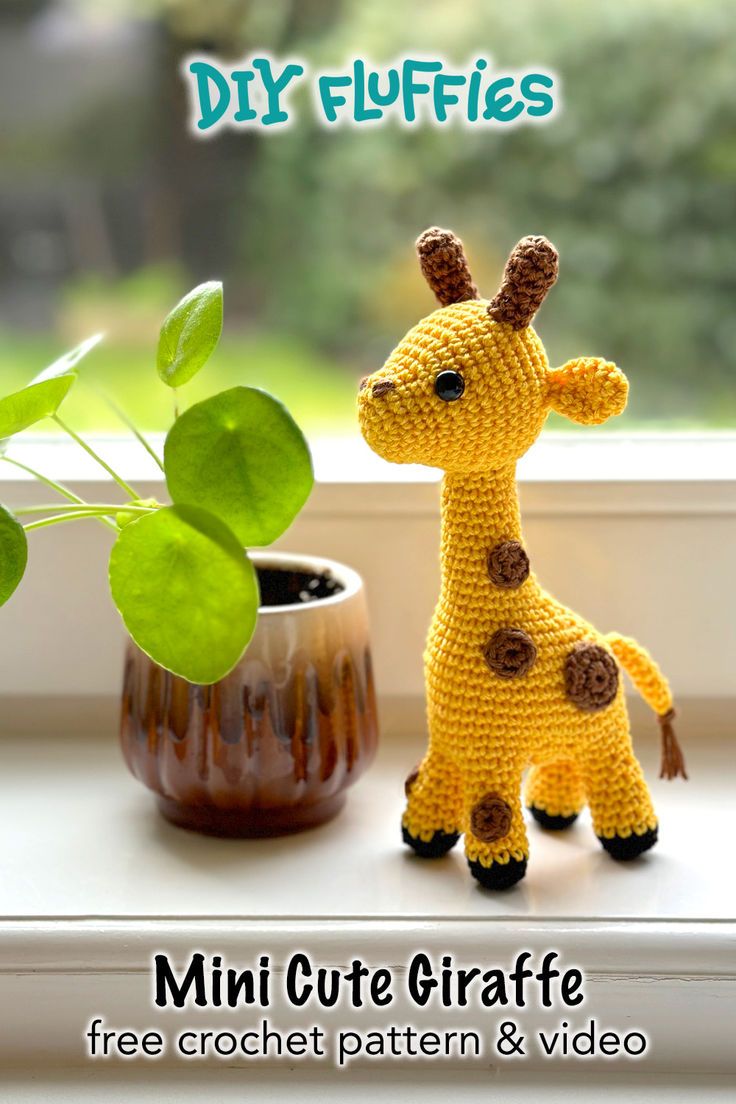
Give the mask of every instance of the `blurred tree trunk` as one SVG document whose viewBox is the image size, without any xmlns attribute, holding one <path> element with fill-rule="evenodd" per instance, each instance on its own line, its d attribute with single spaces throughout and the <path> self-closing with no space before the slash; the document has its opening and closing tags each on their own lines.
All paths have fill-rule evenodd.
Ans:
<svg viewBox="0 0 736 1104">
<path fill-rule="evenodd" d="M 185 83 L 179 70 L 184 57 L 193 51 L 226 52 L 218 43 L 194 43 L 178 38 L 164 19 L 156 24 L 155 68 L 158 84 L 151 103 L 150 179 L 151 183 L 146 221 L 146 260 L 153 261 L 181 258 L 193 280 L 227 276 L 237 261 L 237 248 L 249 179 L 258 148 L 256 131 L 224 131 L 209 139 L 197 139 L 188 130 L 189 107 Z"/>
</svg>

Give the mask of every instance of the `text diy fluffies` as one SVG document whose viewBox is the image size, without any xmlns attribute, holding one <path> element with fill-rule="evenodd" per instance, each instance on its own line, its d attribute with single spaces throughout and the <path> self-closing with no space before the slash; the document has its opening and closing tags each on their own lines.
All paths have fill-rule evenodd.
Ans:
<svg viewBox="0 0 736 1104">
<path fill-rule="evenodd" d="M 360 384 L 359 414 L 362 433 L 372 449 L 389 461 L 443 468 L 441 561 L 442 583 L 425 654 L 429 741 L 426 757 L 407 780 L 408 803 L 403 819 L 403 840 L 423 857 L 441 857 L 463 836 L 471 873 L 487 888 L 504 889 L 524 877 L 529 850 L 521 802 L 522 771 L 531 766 L 525 786 L 524 801 L 542 827 L 558 830 L 571 825 L 587 800 L 598 839 L 613 858 L 628 861 L 652 847 L 657 838 L 657 820 L 640 766 L 633 752 L 619 664 L 659 717 L 663 739 L 662 777 L 686 776 L 683 758 L 672 729 L 673 705 L 668 683 L 644 648 L 617 633 L 603 635 L 544 591 L 531 570 L 522 539 L 515 476 L 515 464 L 536 440 L 551 409 L 581 424 L 599 424 L 624 411 L 628 388 L 626 377 L 612 362 L 584 356 L 553 370 L 531 322 L 559 271 L 557 250 L 543 237 L 522 238 L 509 257 L 500 290 L 489 302 L 479 298 L 458 237 L 434 227 L 416 243 L 423 274 L 442 305 L 405 335 L 382 369 Z"/>
</svg>

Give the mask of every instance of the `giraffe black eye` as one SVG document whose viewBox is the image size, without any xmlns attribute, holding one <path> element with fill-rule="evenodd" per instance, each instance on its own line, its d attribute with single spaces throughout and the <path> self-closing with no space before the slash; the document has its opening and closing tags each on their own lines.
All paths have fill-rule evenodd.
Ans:
<svg viewBox="0 0 736 1104">
<path fill-rule="evenodd" d="M 463 395 L 465 388 L 464 380 L 462 376 L 459 372 L 452 370 L 443 370 L 437 376 L 435 380 L 435 392 L 442 401 L 451 402 L 458 400 Z"/>
</svg>

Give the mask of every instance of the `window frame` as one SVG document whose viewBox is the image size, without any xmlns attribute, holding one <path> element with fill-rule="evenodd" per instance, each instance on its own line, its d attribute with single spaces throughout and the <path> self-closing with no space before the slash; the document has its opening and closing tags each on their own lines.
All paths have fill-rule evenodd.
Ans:
<svg viewBox="0 0 736 1104">
<path fill-rule="evenodd" d="M 736 588 L 730 585 L 736 548 L 736 435 L 727 433 L 622 435 L 546 434 L 519 466 L 520 505 L 532 564 L 544 585 L 604 631 L 630 632 L 648 646 L 672 680 L 678 696 L 719 699 L 736 697 L 732 669 L 736 615 Z M 366 580 L 379 693 L 394 703 L 405 701 L 413 717 L 423 694 L 422 655 L 424 638 L 439 584 L 439 472 L 384 464 L 358 438 L 327 439 L 313 443 L 317 483 L 305 510 L 275 547 L 342 560 L 356 568 Z M 110 535 L 92 521 L 34 532 L 27 578 L 0 615 L 3 638 L 13 642 L 0 663 L 0 695 L 115 695 L 119 689 L 124 631 L 107 592 L 106 561 Z M 119 493 L 107 476 L 69 441 L 28 436 L 12 447 L 13 456 L 66 483 L 89 501 L 118 501 Z M 94 438 L 94 447 L 145 495 L 165 500 L 164 478 L 140 446 L 124 437 Z M 0 499 L 10 507 L 53 501 L 53 493 L 10 465 L 0 463 Z M 58 641 L 72 638 L 72 651 L 61 649 Z"/>
</svg>

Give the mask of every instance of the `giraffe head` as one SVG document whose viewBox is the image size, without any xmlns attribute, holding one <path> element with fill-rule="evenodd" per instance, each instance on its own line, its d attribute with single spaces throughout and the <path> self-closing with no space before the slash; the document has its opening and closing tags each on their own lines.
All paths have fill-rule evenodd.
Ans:
<svg viewBox="0 0 736 1104">
<path fill-rule="evenodd" d="M 362 434 L 372 449 L 390 462 L 425 464 L 455 472 L 487 471 L 505 466 L 521 457 L 538 437 L 549 411 L 554 410 L 581 424 L 599 424 L 624 410 L 629 386 L 623 373 L 614 365 L 599 358 L 580 358 L 551 370 L 543 345 L 530 323 L 557 276 L 558 258 L 555 248 L 543 237 L 526 237 L 517 244 L 507 261 L 500 289 L 490 301 L 481 300 L 473 283 L 460 240 L 450 232 L 432 227 L 417 240 L 421 270 L 442 306 L 409 330 L 380 371 L 362 381 L 359 396 L 359 417 Z"/>
</svg>

